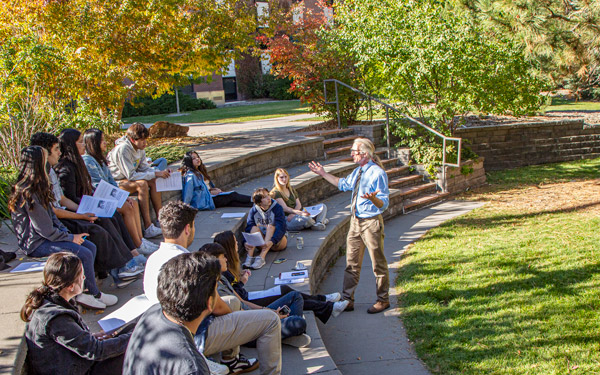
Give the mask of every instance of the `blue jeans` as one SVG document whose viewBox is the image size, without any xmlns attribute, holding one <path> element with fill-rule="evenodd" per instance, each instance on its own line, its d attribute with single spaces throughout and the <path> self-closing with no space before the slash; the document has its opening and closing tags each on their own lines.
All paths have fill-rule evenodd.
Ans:
<svg viewBox="0 0 600 375">
<path fill-rule="evenodd" d="M 327 209 L 326 205 L 323 205 L 323 209 L 321 213 L 320 213 L 313 219 L 309 216 L 295 215 L 291 221 L 287 221 L 287 231 L 298 231 L 312 227 L 315 223 L 320 222 L 322 223 L 325 218 L 327 213 Z"/>
<path fill-rule="evenodd" d="M 304 301 L 301 293 L 295 291 L 286 294 L 267 306 L 269 308 L 274 310 L 285 305 L 289 307 L 291 311 L 288 317 L 281 321 L 281 338 L 284 339 L 289 337 L 301 335 L 306 332 L 306 320 L 302 317 Z"/>
<path fill-rule="evenodd" d="M 162 171 L 166 169 L 168 165 L 168 162 L 166 158 L 158 158 L 151 163 L 151 166 L 160 171 Z"/>
<path fill-rule="evenodd" d="M 87 240 L 86 240 L 80 245 L 70 242 L 54 242 L 47 240 L 30 253 L 29 255 L 33 257 L 43 257 L 48 256 L 54 253 L 66 251 L 75 254 L 81 259 L 83 267 L 85 278 L 84 284 L 91 294 L 95 296 L 99 294 L 100 292 L 95 282 L 94 264 L 96 253 L 96 248 L 95 244 Z"/>
</svg>

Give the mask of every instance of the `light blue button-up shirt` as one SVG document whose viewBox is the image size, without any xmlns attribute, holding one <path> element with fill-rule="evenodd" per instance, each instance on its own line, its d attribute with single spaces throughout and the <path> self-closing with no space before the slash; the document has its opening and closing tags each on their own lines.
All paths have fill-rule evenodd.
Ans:
<svg viewBox="0 0 600 375">
<path fill-rule="evenodd" d="M 384 170 L 371 160 L 362 167 L 357 167 L 350 175 L 345 178 L 339 178 L 338 187 L 341 191 L 352 191 L 357 178 L 358 178 L 359 168 L 363 170 L 358 190 L 356 216 L 360 218 L 368 218 L 376 216 L 383 213 L 389 205 L 389 192 L 387 175 Z M 383 206 L 379 209 L 368 199 L 361 198 L 362 195 L 376 191 L 379 190 L 376 196 L 383 201 Z"/>
</svg>

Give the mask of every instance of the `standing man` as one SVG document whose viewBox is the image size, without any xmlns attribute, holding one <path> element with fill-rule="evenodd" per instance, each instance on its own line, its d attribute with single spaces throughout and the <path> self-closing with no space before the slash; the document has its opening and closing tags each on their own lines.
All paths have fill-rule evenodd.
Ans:
<svg viewBox="0 0 600 375">
<path fill-rule="evenodd" d="M 354 294 L 359 281 L 365 247 L 368 249 L 373 265 L 373 272 L 376 278 L 377 294 L 377 302 L 366 311 L 371 314 L 378 313 L 389 308 L 389 274 L 387 262 L 384 253 L 384 226 L 382 214 L 389 205 L 389 192 L 387 175 L 379 159 L 375 153 L 375 146 L 368 138 L 356 138 L 350 151 L 354 162 L 359 165 L 347 178 L 340 178 L 326 172 L 321 164 L 314 161 L 309 164 L 309 168 L 315 173 L 323 177 L 342 191 L 353 191 L 351 203 L 351 218 L 350 227 L 347 238 L 347 265 L 345 269 L 343 285 L 343 298 L 350 301 L 345 311 L 354 311 Z"/>
</svg>

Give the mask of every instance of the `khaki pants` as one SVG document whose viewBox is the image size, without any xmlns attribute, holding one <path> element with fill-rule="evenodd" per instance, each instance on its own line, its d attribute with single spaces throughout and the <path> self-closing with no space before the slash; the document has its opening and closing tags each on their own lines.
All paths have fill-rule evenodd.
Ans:
<svg viewBox="0 0 600 375">
<path fill-rule="evenodd" d="M 204 352 L 208 356 L 234 348 L 239 352 L 239 346 L 254 340 L 258 341 L 257 346 L 260 374 L 265 375 L 279 375 L 281 371 L 281 324 L 278 316 L 273 310 L 262 310 L 238 311 L 232 313 L 216 317 L 208 328 Z"/>
<path fill-rule="evenodd" d="M 360 278 L 360 274 L 364 255 L 365 247 L 367 248 L 373 265 L 373 272 L 376 278 L 377 296 L 377 300 L 383 302 L 389 302 L 389 274 L 387 262 L 384 253 L 384 225 L 382 216 L 380 215 L 370 218 L 362 219 L 351 217 L 350 227 L 347 238 L 347 252 L 346 256 L 347 264 L 345 270 L 343 285 L 343 298 L 354 301 L 354 294 Z"/>
</svg>

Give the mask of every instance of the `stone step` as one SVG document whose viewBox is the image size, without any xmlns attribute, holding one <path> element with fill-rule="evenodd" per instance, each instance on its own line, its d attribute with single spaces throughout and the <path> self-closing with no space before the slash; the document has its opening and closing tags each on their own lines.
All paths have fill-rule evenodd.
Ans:
<svg viewBox="0 0 600 375">
<path fill-rule="evenodd" d="M 393 168 L 398 165 L 398 159 L 396 158 L 392 158 L 390 159 L 382 159 L 381 161 L 386 171 L 390 168 Z"/>
<path fill-rule="evenodd" d="M 340 138 L 333 138 L 323 141 L 323 146 L 325 151 L 339 147 L 344 146 L 351 145 L 358 136 L 354 135 L 344 137 Z"/>
<path fill-rule="evenodd" d="M 434 193 L 422 195 L 417 197 L 413 199 L 409 199 L 405 200 L 404 205 L 404 213 L 406 213 L 414 211 L 440 201 L 449 196 L 449 193 L 445 193 L 437 192 L 439 193 Z"/>
<path fill-rule="evenodd" d="M 404 176 L 409 174 L 410 172 L 410 167 L 406 166 L 401 166 L 397 167 L 387 168 L 385 170 L 388 176 L 388 180 L 390 180 L 396 177 Z M 385 168 L 385 163 L 384 166 Z"/>
<path fill-rule="evenodd" d="M 311 132 L 301 133 L 297 133 L 299 134 L 308 137 L 322 137 L 326 139 L 341 137 L 352 135 L 355 133 L 352 129 L 333 129 L 331 130 L 324 130 Z"/>
<path fill-rule="evenodd" d="M 423 181 L 423 176 L 419 175 L 407 175 L 409 176 L 404 176 L 395 178 L 389 181 L 389 188 L 394 188 L 398 189 L 403 187 L 414 186 L 418 184 Z"/>
<path fill-rule="evenodd" d="M 332 159 L 347 155 L 350 155 L 352 145 L 346 145 L 348 146 L 343 146 L 325 150 L 325 155 L 326 159 Z M 346 161 L 352 161 L 352 157 L 348 157 L 339 160 Z"/>
<path fill-rule="evenodd" d="M 425 194 L 434 193 L 436 190 L 436 186 L 437 186 L 435 182 L 428 182 L 430 183 L 425 183 L 413 186 L 404 187 L 397 189 L 400 193 L 403 199 L 411 199 Z"/>
</svg>

